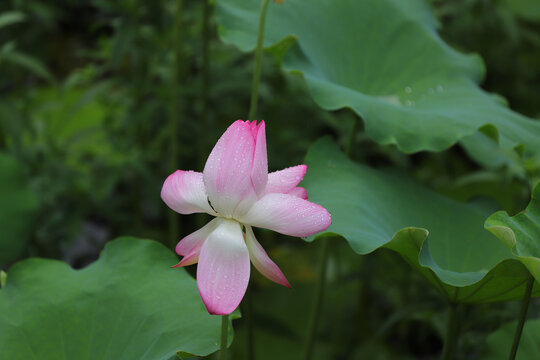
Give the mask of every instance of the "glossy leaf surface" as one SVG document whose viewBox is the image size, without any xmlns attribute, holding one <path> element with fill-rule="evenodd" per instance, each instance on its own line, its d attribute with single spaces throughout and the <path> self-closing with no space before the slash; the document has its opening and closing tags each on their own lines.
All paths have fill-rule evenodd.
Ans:
<svg viewBox="0 0 540 360">
<path fill-rule="evenodd" d="M 526 209 L 514 216 L 510 217 L 506 212 L 502 211 L 495 213 L 486 220 L 485 227 L 505 243 L 515 256 L 518 259 L 526 266 L 535 278 L 537 282 L 540 282 L 540 183 L 533 189 L 531 201 Z"/>
<path fill-rule="evenodd" d="M 484 70 L 481 60 L 476 56 L 464 55 L 452 49 L 437 34 L 437 23 L 425 2 L 418 0 L 383 0 L 379 1 L 361 0 L 314 0 L 307 3 L 301 0 L 290 0 L 280 5 L 272 3 L 268 12 L 264 45 L 281 58 L 283 69 L 303 76 L 316 103 L 326 110 L 349 108 L 363 118 L 367 135 L 381 144 L 396 144 L 400 150 L 409 153 L 425 150 L 441 151 L 490 123 L 500 132 L 500 147 L 511 149 L 523 143 L 526 152 L 535 153 L 540 147 L 540 123 L 510 111 L 500 99 L 481 90 L 477 84 L 483 77 Z M 216 12 L 221 37 L 225 42 L 234 44 L 243 51 L 250 51 L 255 47 L 260 0 L 218 0 Z"/>
<path fill-rule="evenodd" d="M 43 259 L 29 259 L 15 265 L 8 272 L 6 285 L 0 291 L 0 348 L 4 359 L 115 359 L 159 359 L 168 360 L 180 351 L 184 354 L 206 355 L 218 350 L 221 318 L 207 313 L 198 293 L 195 281 L 184 269 L 173 269 L 168 267 L 178 261 L 173 253 L 157 242 L 132 238 L 121 238 L 107 244 L 99 260 L 82 270 L 75 271 L 63 262 Z"/>
<path fill-rule="evenodd" d="M 457 202 L 427 189 L 400 173 L 380 171 L 351 162 L 328 137 L 314 143 L 306 158 L 309 168 L 304 183 L 311 200 L 326 207 L 332 215 L 333 222 L 329 229 L 317 237 L 336 234 L 345 238 L 357 254 L 368 254 L 381 247 L 386 247 L 400 253 L 407 262 L 417 269 L 451 301 L 460 302 L 488 302 L 519 298 L 523 293 L 528 276 L 526 268 L 514 259 L 510 251 L 483 227 L 484 221 L 489 214 L 471 204 Z"/>
</svg>

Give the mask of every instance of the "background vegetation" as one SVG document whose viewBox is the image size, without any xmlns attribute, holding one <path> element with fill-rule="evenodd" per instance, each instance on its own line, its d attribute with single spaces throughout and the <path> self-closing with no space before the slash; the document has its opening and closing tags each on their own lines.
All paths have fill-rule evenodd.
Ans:
<svg viewBox="0 0 540 360">
<path fill-rule="evenodd" d="M 20 173 L 9 184 L 29 183 L 30 193 L 25 210 L 35 214 L 29 223 L 20 224 L 17 235 L 29 239 L 2 251 L 14 256 L 0 257 L 4 271 L 18 261 L 30 257 L 61 259 L 78 270 L 97 259 L 107 241 L 121 235 L 155 239 L 171 248 L 168 219 L 170 211 L 159 198 L 162 182 L 171 171 L 171 151 L 175 151 L 175 168 L 201 170 L 214 142 L 233 120 L 247 118 L 253 68 L 253 56 L 219 40 L 215 16 L 209 16 L 208 32 L 204 34 L 204 1 L 185 1 L 179 24 L 173 0 L 48 0 L 9 0 L 0 2 L 0 149 L 9 161 L 15 160 Z M 317 357 L 340 359 L 435 359 L 440 355 L 447 307 L 435 289 L 394 252 L 382 249 L 364 258 L 352 252 L 348 243 L 338 238 L 330 243 L 327 292 L 320 327 Z M 429 4 L 441 25 L 440 34 L 445 41 L 462 52 L 480 54 L 487 68 L 483 89 L 504 96 L 513 110 L 533 118 L 540 118 L 540 14 L 537 4 L 498 0 L 433 1 Z M 512 215 L 524 209 L 530 200 L 530 185 L 540 179 L 540 160 L 527 163 L 528 176 L 517 176 L 512 166 L 491 168 L 474 160 L 460 144 L 441 152 L 420 151 L 406 156 L 393 145 L 379 145 L 366 135 L 361 121 L 351 158 L 376 169 L 394 168 L 437 192 L 460 201 L 475 201 L 494 211 L 504 209 Z M 281 288 L 255 274 L 251 287 L 257 358 L 300 358 L 314 290 L 318 242 L 308 243 L 269 232 L 260 232 L 261 241 L 291 282 L 293 290 Z M 266 119 L 270 171 L 304 162 L 308 147 L 323 135 L 329 135 L 345 149 L 357 116 L 350 110 L 324 111 L 314 103 L 302 78 L 282 71 L 278 60 L 266 53 L 263 65 L 259 111 Z M 486 338 L 503 324 L 516 319 L 520 302 L 460 306 L 462 321 L 458 359 L 478 359 L 492 351 Z M 242 358 L 248 350 L 245 320 L 234 321 L 235 333 L 231 357 Z M 202 223 L 200 216 L 178 217 L 178 238 L 195 230 Z M 209 52 L 209 80 L 205 83 L 203 71 L 205 43 Z M 169 120 L 176 106 L 180 125 L 172 135 Z M 528 317 L 538 318 L 540 303 L 533 298 Z M 0 201 L 0 207 L 14 206 L 10 200 Z M 182 60 L 175 64 L 175 53 Z M 177 143 L 171 146 L 171 134 Z"/>
</svg>

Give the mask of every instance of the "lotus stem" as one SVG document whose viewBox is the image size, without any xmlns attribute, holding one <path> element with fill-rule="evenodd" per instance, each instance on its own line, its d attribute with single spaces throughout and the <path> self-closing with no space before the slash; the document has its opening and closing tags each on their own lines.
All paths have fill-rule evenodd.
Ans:
<svg viewBox="0 0 540 360">
<path fill-rule="evenodd" d="M 305 349 L 304 358 L 306 360 L 311 359 L 313 351 L 315 340 L 324 294 L 326 277 L 327 265 L 329 254 L 329 238 L 324 238 L 320 241 L 322 242 L 319 255 L 319 262 L 318 275 L 316 287 L 315 300 L 308 329 L 308 336 Z M 359 118 L 355 117 L 350 136 L 345 152 L 348 157 L 350 157 L 356 141 L 356 135 L 359 125 Z"/>
<path fill-rule="evenodd" d="M 170 105 L 169 130 L 169 172 L 172 173 L 177 169 L 178 163 L 178 155 L 177 136 L 179 125 L 179 110 L 178 106 L 179 96 L 179 79 L 181 55 L 181 46 L 180 41 L 182 21 L 181 22 L 183 0 L 176 0 L 176 9 L 174 18 L 173 41 L 172 45 L 174 54 L 172 68 L 172 76 Z M 173 248 L 178 239 L 179 227 L 177 216 L 175 212 L 169 211 L 169 245 Z"/>
<path fill-rule="evenodd" d="M 531 296 L 533 287 L 535 280 L 533 276 L 529 274 L 529 278 L 526 287 L 523 299 L 517 326 L 512 346 L 509 357 L 510 360 L 514 360 L 516 357 L 523 329 L 527 314 Z"/>
<path fill-rule="evenodd" d="M 308 330 L 308 336 L 305 349 L 304 359 L 308 360 L 312 358 L 313 351 L 320 314 L 324 296 L 327 266 L 329 243 L 329 239 L 324 237 L 321 241 L 321 246 L 319 250 L 319 261 L 318 274 L 316 286 L 315 301 L 313 307 Z"/>
<path fill-rule="evenodd" d="M 2 150 L 6 149 L 7 138 L 7 134 L 5 134 L 1 126 L 0 129 L 0 150 Z"/>
<path fill-rule="evenodd" d="M 448 310 L 446 329 L 443 350 L 441 360 L 452 360 L 457 341 L 459 325 L 458 320 L 458 305 L 455 303 L 450 303 Z"/>
<path fill-rule="evenodd" d="M 258 104 L 258 91 L 260 82 L 264 33 L 267 11 L 269 0 L 262 0 L 261 10 L 260 10 L 258 31 L 257 38 L 257 43 L 255 51 L 255 63 L 251 93 L 251 97 L 248 120 L 255 120 Z M 252 291 L 248 287 L 246 296 L 247 306 L 246 318 L 247 326 L 248 360 L 255 360 L 254 327 L 252 304 Z"/>
<path fill-rule="evenodd" d="M 248 286 L 246 293 L 245 300 L 245 311 L 247 330 L 247 347 L 248 345 L 247 354 L 247 360 L 255 360 L 255 342 L 254 325 L 253 302 L 253 293 L 252 286 Z"/>
<path fill-rule="evenodd" d="M 267 9 L 268 8 L 269 0 L 262 0 L 261 11 L 260 9 L 258 32 L 257 39 L 257 43 L 255 51 L 255 63 L 251 95 L 250 109 L 248 117 L 249 120 L 254 120 L 257 112 L 258 102 L 258 92 L 260 80 L 262 59 L 263 43 Z"/>
<path fill-rule="evenodd" d="M 221 337 L 220 350 L 219 360 L 226 360 L 227 355 L 228 333 L 228 323 L 229 315 L 222 315 L 221 333 Z"/>
<path fill-rule="evenodd" d="M 208 106 L 208 99 L 210 75 L 209 52 L 209 48 L 211 40 L 210 33 L 210 19 L 212 8 L 209 0 L 203 0 L 202 17 L 202 52 L 201 85 L 201 92 L 200 96 L 201 106 L 201 114 L 199 126 L 199 160 L 198 158 L 199 168 L 203 168 L 205 161 L 205 155 L 207 152 L 208 141 L 207 136 L 207 129 L 209 129 Z"/>
</svg>

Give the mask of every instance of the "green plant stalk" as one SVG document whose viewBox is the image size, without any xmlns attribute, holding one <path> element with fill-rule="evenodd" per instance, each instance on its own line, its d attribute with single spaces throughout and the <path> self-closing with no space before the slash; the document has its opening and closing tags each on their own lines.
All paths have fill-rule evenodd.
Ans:
<svg viewBox="0 0 540 360">
<path fill-rule="evenodd" d="M 201 80 L 201 92 L 200 96 L 201 106 L 201 116 L 199 122 L 199 160 L 199 168 L 202 169 L 205 164 L 208 143 L 207 134 L 209 128 L 208 109 L 208 100 L 210 75 L 209 48 L 211 39 L 210 34 L 210 18 L 212 9 L 211 7 L 210 0 L 203 0 L 202 27 L 202 57 Z"/>
<path fill-rule="evenodd" d="M 229 315 L 222 315 L 221 334 L 220 351 L 219 360 L 225 360 L 227 355 L 228 335 L 228 321 Z"/>
<path fill-rule="evenodd" d="M 181 22 L 183 0 L 177 0 L 174 20 L 173 37 L 173 43 L 172 45 L 174 54 L 172 67 L 170 108 L 169 129 L 169 172 L 172 173 L 177 169 L 178 163 L 178 154 L 177 135 L 180 123 L 180 117 L 178 104 L 179 98 L 179 79 L 181 56 L 181 46 L 180 41 L 182 20 Z M 174 211 L 169 211 L 169 245 L 173 248 L 178 239 L 179 227 L 177 215 Z"/>
<path fill-rule="evenodd" d="M 255 360 L 255 344 L 254 323 L 255 321 L 253 311 L 253 295 L 252 286 L 248 286 L 246 293 L 245 299 L 246 299 L 245 313 L 247 325 L 247 344 L 248 348 L 247 357 L 248 360 Z"/>
<path fill-rule="evenodd" d="M 5 135 L 1 122 L 0 124 L 0 150 L 2 150 L 6 149 L 7 137 L 6 133 Z"/>
<path fill-rule="evenodd" d="M 531 296 L 533 287 L 535 280 L 533 276 L 529 274 L 529 280 L 528 280 L 523 299 L 517 326 L 513 341 L 513 342 L 509 357 L 510 360 L 514 360 L 516 357 L 523 329 L 527 314 Z"/>
<path fill-rule="evenodd" d="M 308 360 L 312 358 L 313 351 L 320 314 L 324 296 L 327 267 L 327 263 L 329 250 L 329 239 L 324 237 L 321 241 L 321 246 L 319 250 L 318 269 L 315 297 L 315 301 L 313 307 L 308 329 L 308 335 L 305 348 L 304 359 Z"/>
<path fill-rule="evenodd" d="M 254 120 L 257 112 L 258 102 L 258 93 L 260 80 L 262 60 L 263 43 L 267 9 L 268 8 L 269 0 L 262 0 L 261 11 L 260 9 L 258 32 L 257 39 L 257 43 L 255 51 L 255 65 L 254 70 L 252 88 L 251 93 L 250 112 L 249 110 L 248 120 Z"/>
<path fill-rule="evenodd" d="M 197 161 L 199 169 L 203 169 L 209 152 L 208 130 L 214 127 L 209 122 L 209 115 L 208 102 L 209 94 L 210 72 L 210 61 L 209 63 L 211 37 L 210 28 L 210 19 L 212 12 L 212 7 L 211 0 L 203 0 L 202 13 L 202 57 L 200 99 L 200 116 L 198 124 Z M 205 214 L 196 214 L 196 220 L 197 226 L 201 229 L 208 221 L 208 216 Z"/>
<path fill-rule="evenodd" d="M 446 329 L 442 355 L 440 360 L 448 360 L 452 359 L 455 348 L 457 342 L 459 325 L 458 324 L 458 305 L 455 303 L 450 303 L 448 310 Z"/>
<path fill-rule="evenodd" d="M 257 43 L 255 51 L 255 62 L 251 92 L 251 97 L 248 120 L 254 120 L 257 112 L 258 102 L 258 91 L 260 82 L 264 33 L 267 11 L 269 0 L 262 0 L 261 11 L 260 9 L 258 32 L 257 39 Z M 247 300 L 247 310 L 246 314 L 247 330 L 247 345 L 248 347 L 247 352 L 249 360 L 255 360 L 254 327 L 252 305 L 252 292 L 249 287 L 246 294 Z"/>
<path fill-rule="evenodd" d="M 325 284 L 327 267 L 327 263 L 329 255 L 329 238 L 324 238 L 320 241 L 322 242 L 319 255 L 319 264 L 314 306 L 313 304 L 312 312 L 308 329 L 308 335 L 305 348 L 304 359 L 308 360 L 312 357 L 319 317 L 322 305 L 322 301 L 324 297 Z M 359 119 L 355 118 L 347 146 L 345 150 L 346 155 L 350 157 L 350 156 L 355 145 L 356 137 L 356 132 L 358 131 Z"/>
</svg>

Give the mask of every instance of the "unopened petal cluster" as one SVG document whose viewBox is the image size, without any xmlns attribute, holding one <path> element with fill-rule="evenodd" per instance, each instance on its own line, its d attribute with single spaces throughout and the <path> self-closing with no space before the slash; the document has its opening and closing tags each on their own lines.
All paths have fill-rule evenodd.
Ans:
<svg viewBox="0 0 540 360">
<path fill-rule="evenodd" d="M 183 238 L 176 247 L 176 252 L 184 257 L 177 266 L 185 266 L 197 263 L 197 285 L 203 301 L 209 313 L 220 315 L 229 314 L 239 305 L 246 291 L 250 274 L 250 261 L 258 271 L 274 282 L 290 287 L 289 283 L 277 265 L 273 262 L 255 237 L 251 226 L 270 229 L 286 235 L 305 237 L 327 229 L 331 222 L 330 214 L 321 206 L 308 201 L 306 189 L 298 186 L 307 171 L 307 165 L 298 165 L 268 174 L 265 128 L 265 122 L 236 120 L 226 131 L 217 142 L 207 160 L 203 173 L 178 170 L 165 179 L 161 194 L 163 201 L 172 209 L 180 214 L 207 213 L 216 217 L 202 228 Z"/>
</svg>

